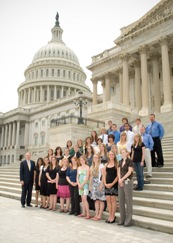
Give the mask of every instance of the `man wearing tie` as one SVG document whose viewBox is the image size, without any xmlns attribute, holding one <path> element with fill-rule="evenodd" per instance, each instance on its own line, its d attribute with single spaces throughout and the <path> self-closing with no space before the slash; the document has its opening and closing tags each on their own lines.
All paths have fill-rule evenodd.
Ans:
<svg viewBox="0 0 173 243">
<path fill-rule="evenodd" d="M 164 166 L 164 162 L 162 150 L 161 139 L 163 138 L 164 134 L 164 129 L 162 125 L 159 122 L 155 121 L 155 116 L 154 114 L 150 114 L 149 118 L 151 123 L 146 127 L 146 133 L 150 134 L 154 142 L 154 146 L 152 151 L 151 152 L 152 162 L 152 166 L 155 167 L 155 166 L 162 167 Z M 157 165 L 156 163 L 155 156 L 155 152 L 157 155 Z"/>
<path fill-rule="evenodd" d="M 22 187 L 21 204 L 24 209 L 25 205 L 26 202 L 28 207 L 32 207 L 31 202 L 32 195 L 32 191 L 34 180 L 34 178 L 35 162 L 31 160 L 30 161 L 31 155 L 28 151 L 25 155 L 25 160 L 21 162 L 20 167 L 20 182 Z"/>
</svg>

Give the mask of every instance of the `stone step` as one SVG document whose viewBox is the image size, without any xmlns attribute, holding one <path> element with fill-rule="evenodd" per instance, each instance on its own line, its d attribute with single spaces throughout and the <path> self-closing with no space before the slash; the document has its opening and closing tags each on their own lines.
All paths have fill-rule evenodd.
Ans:
<svg viewBox="0 0 173 243">
<path fill-rule="evenodd" d="M 136 205 L 134 205 L 133 209 L 133 213 L 136 215 L 147 217 L 151 217 L 152 218 L 164 220 L 171 221 L 173 222 L 173 212 L 172 210 L 160 209 L 149 207 L 142 206 Z"/>
<path fill-rule="evenodd" d="M 149 198 L 156 199 L 171 200 L 173 201 L 173 194 L 172 192 L 158 191 L 144 190 L 142 191 L 134 191 L 134 196 L 137 197 Z"/>
<path fill-rule="evenodd" d="M 164 185 L 158 184 L 145 184 L 144 187 L 145 190 L 160 191 L 173 192 L 173 185 L 172 185 L 164 184 L 166 185 L 162 184 Z"/>
<path fill-rule="evenodd" d="M 163 232 L 172 234 L 173 230 L 173 222 L 172 222 L 165 220 L 157 219 L 149 217 L 145 217 L 136 215 L 134 215 L 133 219 L 134 223 L 132 223 L 136 226 L 148 229 L 150 229 Z"/>
<path fill-rule="evenodd" d="M 9 182 L 5 181 L 0 181 L 0 186 L 12 188 L 21 188 L 21 186 L 20 182 L 15 182 L 17 181 L 13 182 L 11 182 L 7 181 Z"/>
<path fill-rule="evenodd" d="M 161 168 L 156 167 L 152 167 L 152 172 L 159 173 L 159 174 L 162 173 L 172 172 L 173 175 L 173 165 L 172 167 L 168 166 L 165 166 Z M 146 170 L 146 166 L 144 169 L 144 172 L 146 172 L 147 168 Z"/>
<path fill-rule="evenodd" d="M 160 178 L 162 177 L 158 178 L 152 178 L 154 177 L 151 178 L 148 180 L 152 182 L 150 183 L 157 184 L 162 184 L 160 185 L 164 184 L 168 184 L 173 185 L 173 178 Z"/>
<path fill-rule="evenodd" d="M 133 199 L 133 204 L 136 205 L 148 207 L 156 208 L 160 209 L 173 210 L 173 204 L 171 200 L 156 199 L 150 198 L 145 198 L 134 196 Z"/>
<path fill-rule="evenodd" d="M 162 172 L 162 168 L 158 168 L 160 169 L 160 172 L 153 172 L 152 175 L 153 178 L 173 178 L 173 173 L 171 172 Z"/>
</svg>

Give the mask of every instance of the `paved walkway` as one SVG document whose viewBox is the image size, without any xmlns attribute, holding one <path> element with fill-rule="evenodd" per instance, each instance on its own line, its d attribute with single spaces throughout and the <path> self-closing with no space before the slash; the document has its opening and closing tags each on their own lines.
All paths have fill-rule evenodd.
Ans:
<svg viewBox="0 0 173 243">
<path fill-rule="evenodd" d="M 96 222 L 77 217 L 72 215 L 64 214 L 57 212 L 48 211 L 34 207 L 32 208 L 21 208 L 19 201 L 7 198 L 0 197 L 0 243 L 42 243 L 47 242 L 51 243 L 55 242 L 70 243 L 79 243 L 77 242 L 86 243 L 84 242 L 91 243 L 110 243 L 114 242 L 123 243 L 162 243 L 160 242 L 169 243 L 173 243 L 173 235 L 158 232 L 135 227 L 126 228 L 123 226 L 117 226 L 117 224 L 107 224 L 103 221 Z"/>
</svg>

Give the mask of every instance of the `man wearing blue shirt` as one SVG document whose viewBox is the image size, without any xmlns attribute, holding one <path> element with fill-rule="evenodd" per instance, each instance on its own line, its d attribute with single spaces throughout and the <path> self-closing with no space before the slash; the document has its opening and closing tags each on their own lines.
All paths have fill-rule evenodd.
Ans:
<svg viewBox="0 0 173 243">
<path fill-rule="evenodd" d="M 145 151 L 144 158 L 146 165 L 147 171 L 147 173 L 146 177 L 148 178 L 152 177 L 152 171 L 151 156 L 151 152 L 153 149 L 154 143 L 152 138 L 151 135 L 146 133 L 145 130 L 145 126 L 143 125 L 141 125 L 140 130 L 141 137 L 143 144 L 144 142 L 145 147 Z"/>
<path fill-rule="evenodd" d="M 146 127 L 146 133 L 151 135 L 152 138 L 154 142 L 153 150 L 151 152 L 152 162 L 152 166 L 154 167 L 159 166 L 157 167 L 162 167 L 164 166 L 164 162 L 162 150 L 161 139 L 163 138 L 164 134 L 164 129 L 162 125 L 159 122 L 155 121 L 155 116 L 154 114 L 150 114 L 149 118 L 151 123 Z M 157 155 L 157 165 L 156 163 L 155 152 Z"/>
<path fill-rule="evenodd" d="M 110 134 L 113 134 L 115 138 L 114 141 L 115 145 L 116 144 L 120 141 L 120 133 L 117 129 L 117 125 L 115 124 L 113 124 L 112 127 L 112 131 L 108 133 Z"/>
</svg>

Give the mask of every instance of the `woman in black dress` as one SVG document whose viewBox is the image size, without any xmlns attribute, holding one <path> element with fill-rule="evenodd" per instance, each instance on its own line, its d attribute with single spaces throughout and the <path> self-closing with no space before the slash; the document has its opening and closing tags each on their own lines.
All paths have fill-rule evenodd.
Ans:
<svg viewBox="0 0 173 243">
<path fill-rule="evenodd" d="M 108 220 L 105 221 L 108 223 L 114 223 L 116 218 L 115 215 L 117 206 L 116 201 L 116 197 L 118 194 L 118 182 L 117 169 L 118 165 L 117 161 L 116 156 L 111 150 L 108 154 L 108 162 L 105 166 L 104 179 L 105 188 L 105 192 L 107 204 L 109 215 Z"/>
<path fill-rule="evenodd" d="M 46 176 L 48 180 L 47 183 L 48 181 L 48 191 L 50 195 L 50 207 L 47 209 L 55 211 L 56 210 L 57 196 L 56 197 L 57 192 L 57 188 L 56 188 L 58 176 L 58 171 L 57 160 L 55 156 L 53 156 L 50 163 L 49 167 L 47 169 Z"/>
<path fill-rule="evenodd" d="M 62 153 L 62 149 L 59 145 L 57 148 L 56 146 L 55 152 L 55 156 L 57 160 L 59 166 L 60 159 L 61 161 L 63 157 Z"/>
<path fill-rule="evenodd" d="M 49 161 L 48 157 L 45 157 L 44 160 L 44 164 L 42 165 L 40 169 L 39 180 L 40 192 L 42 200 L 42 206 L 41 204 L 40 208 L 44 208 L 44 209 L 48 208 L 49 200 L 49 195 L 48 190 L 47 179 L 46 175 L 47 169 L 49 165 Z"/>
<path fill-rule="evenodd" d="M 44 163 L 42 158 L 38 158 L 37 163 L 35 167 L 35 175 L 34 173 L 35 177 L 35 181 L 34 179 L 35 183 L 35 188 L 36 192 L 35 197 L 36 202 L 35 207 L 38 207 L 38 201 L 40 189 L 39 183 L 39 179 L 40 169 L 43 164 Z M 42 202 L 41 200 L 41 204 L 42 206 Z"/>
</svg>

